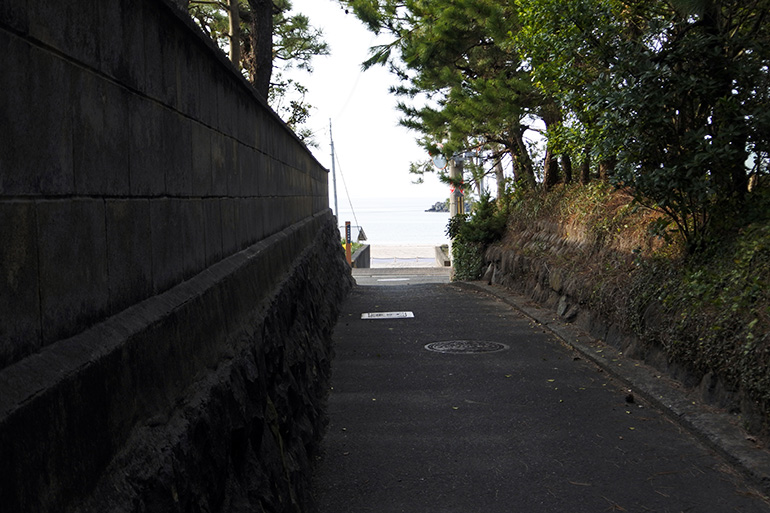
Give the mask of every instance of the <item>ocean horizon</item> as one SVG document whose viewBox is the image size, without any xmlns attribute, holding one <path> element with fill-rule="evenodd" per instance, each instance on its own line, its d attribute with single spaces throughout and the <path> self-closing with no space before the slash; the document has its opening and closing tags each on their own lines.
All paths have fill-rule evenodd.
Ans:
<svg viewBox="0 0 770 513">
<path fill-rule="evenodd" d="M 338 223 L 343 236 L 345 221 L 350 221 L 352 226 L 352 240 L 356 241 L 360 229 L 362 228 L 367 238 L 366 243 L 375 246 L 412 246 L 416 245 L 437 246 L 450 243 L 445 231 L 449 218 L 448 212 L 425 212 L 437 202 L 442 202 L 446 198 L 422 198 L 352 198 L 352 211 L 347 199 L 339 199 L 339 210 Z"/>
</svg>

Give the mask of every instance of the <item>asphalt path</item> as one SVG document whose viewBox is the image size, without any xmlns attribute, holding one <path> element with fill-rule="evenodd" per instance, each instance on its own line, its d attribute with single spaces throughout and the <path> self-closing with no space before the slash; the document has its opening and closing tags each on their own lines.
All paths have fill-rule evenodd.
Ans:
<svg viewBox="0 0 770 513">
<path fill-rule="evenodd" d="M 379 268 L 353 269 L 352 273 L 355 280 L 358 285 L 369 286 L 395 286 L 410 285 L 432 283 L 450 283 L 450 278 L 451 268 L 447 267 L 434 267 L 423 268 Z"/>
<path fill-rule="evenodd" d="M 756 489 L 722 457 L 601 368 L 561 342 L 553 333 L 493 296 L 451 284 L 416 284 L 399 286 L 356 286 L 345 304 L 334 334 L 336 352 L 329 403 L 330 423 L 315 473 L 315 492 L 319 513 L 584 512 L 622 511 L 635 512 L 770 512 L 770 508 Z M 425 349 L 434 341 L 454 350 L 504 349 L 495 352 L 445 353 Z M 379 313 L 374 319 L 361 319 L 367 313 Z M 410 311 L 413 317 L 399 316 Z"/>
</svg>

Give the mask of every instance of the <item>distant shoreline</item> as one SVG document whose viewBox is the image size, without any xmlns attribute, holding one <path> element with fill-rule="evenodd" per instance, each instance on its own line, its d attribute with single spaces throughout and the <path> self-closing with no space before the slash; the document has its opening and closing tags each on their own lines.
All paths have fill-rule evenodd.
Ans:
<svg viewBox="0 0 770 513">
<path fill-rule="evenodd" d="M 443 202 L 437 202 L 432 206 L 428 209 L 425 210 L 425 212 L 430 212 L 449 213 L 449 201 L 448 199 Z M 464 206 L 465 208 L 465 214 L 470 213 L 470 204 L 466 202 Z"/>
<path fill-rule="evenodd" d="M 445 200 L 444 202 L 437 202 L 428 209 L 425 210 L 425 212 L 436 212 L 449 213 L 449 201 Z"/>
<path fill-rule="evenodd" d="M 426 198 L 396 198 L 392 201 L 381 199 L 373 200 L 369 202 L 360 201 L 356 208 L 355 214 L 349 209 L 344 209 L 341 202 L 338 216 L 340 231 L 344 234 L 344 221 L 350 221 L 352 225 L 362 227 L 368 238 L 367 243 L 371 245 L 385 244 L 392 245 L 410 245 L 445 244 L 449 241 L 445 233 L 449 213 L 429 213 L 424 210 L 436 201 L 435 196 Z M 359 231 L 355 227 L 353 231 L 354 237 Z"/>
</svg>

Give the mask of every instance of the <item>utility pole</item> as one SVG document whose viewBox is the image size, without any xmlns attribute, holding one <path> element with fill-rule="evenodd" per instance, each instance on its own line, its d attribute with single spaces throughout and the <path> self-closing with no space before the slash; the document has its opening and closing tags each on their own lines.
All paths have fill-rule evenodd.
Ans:
<svg viewBox="0 0 770 513">
<path fill-rule="evenodd" d="M 335 159 L 334 144 L 332 134 L 332 124 L 330 118 L 329 122 L 330 128 L 331 156 L 332 166 L 331 164 L 333 182 L 334 200 L 334 212 L 335 216 L 339 219 L 338 203 L 337 198 L 336 178 L 335 163 Z"/>
<path fill-rule="evenodd" d="M 229 27 L 230 49 L 230 59 L 236 67 L 238 69 L 240 69 L 240 37 L 239 32 L 240 22 L 238 0 L 230 0 L 229 15 Z"/>
<path fill-rule="evenodd" d="M 452 187 L 452 191 L 450 195 L 450 217 L 465 213 L 464 204 L 464 198 L 461 185 L 463 174 L 463 170 L 462 157 L 455 155 L 449 161 L 449 173 L 453 183 Z"/>
</svg>

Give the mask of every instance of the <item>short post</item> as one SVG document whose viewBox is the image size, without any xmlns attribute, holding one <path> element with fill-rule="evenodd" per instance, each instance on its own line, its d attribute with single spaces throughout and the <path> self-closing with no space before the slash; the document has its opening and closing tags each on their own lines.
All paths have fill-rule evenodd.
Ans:
<svg viewBox="0 0 770 513">
<path fill-rule="evenodd" d="M 351 223 L 347 220 L 345 224 L 346 239 L 346 243 L 345 247 L 347 263 L 352 266 L 352 256 L 351 251 L 352 247 L 351 242 Z"/>
</svg>

